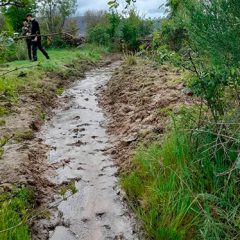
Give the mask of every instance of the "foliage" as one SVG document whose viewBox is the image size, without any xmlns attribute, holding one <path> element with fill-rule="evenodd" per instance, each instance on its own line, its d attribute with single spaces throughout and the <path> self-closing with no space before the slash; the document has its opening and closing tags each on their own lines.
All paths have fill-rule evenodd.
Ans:
<svg viewBox="0 0 240 240">
<path fill-rule="evenodd" d="M 51 33 L 61 32 L 65 24 L 67 18 L 76 12 L 77 5 L 77 1 L 75 0 L 62 0 L 64 1 L 56 0 L 42 0 L 41 2 L 40 11 L 41 15 L 43 18 L 43 26 L 47 26 L 46 32 Z"/>
<path fill-rule="evenodd" d="M 4 34 L 0 35 L 0 62 L 12 61 L 17 60 L 24 60 L 28 59 L 26 44 L 25 40 L 20 40 L 16 42 L 13 41 L 13 39 Z"/>
<path fill-rule="evenodd" d="M 9 192 L 2 193 L 0 196 L 0 239 L 7 240 L 30 240 L 30 235 L 28 227 L 26 222 L 29 217 L 31 213 L 31 202 L 33 198 L 33 194 L 31 190 L 24 188 L 14 188 Z"/>
<path fill-rule="evenodd" d="M 209 124 L 205 120 L 199 127 L 198 118 L 198 112 L 195 108 L 190 110 L 183 108 L 180 116 L 174 119 L 172 131 L 165 138 L 161 146 L 157 143 L 149 146 L 140 148 L 137 152 L 134 159 L 134 167 L 122 177 L 122 185 L 126 191 L 131 201 L 136 212 L 143 222 L 144 227 L 148 234 L 153 239 L 238 239 L 240 230 L 239 222 L 240 212 L 240 207 L 239 202 L 240 192 L 238 186 L 239 166 L 238 147 L 240 139 L 238 132 L 240 125 L 222 124 L 222 130 L 220 133 L 217 125 L 213 124 Z M 229 121 L 229 116 L 224 121 Z"/>
<path fill-rule="evenodd" d="M 0 7 L 13 6 L 20 7 L 24 7 L 25 5 L 28 1 L 29 0 L 1 0 L 0 3 Z"/>
<path fill-rule="evenodd" d="M 153 21 L 149 20 L 142 19 L 133 9 L 129 13 L 128 17 L 126 17 L 114 12 L 103 15 L 100 22 L 94 26 L 88 29 L 87 34 L 87 41 L 107 46 L 111 45 L 116 48 L 120 49 L 121 48 L 132 50 L 138 50 L 140 43 L 140 39 L 145 36 L 151 34 L 153 27 Z"/>
<path fill-rule="evenodd" d="M 15 32 L 21 33 L 24 19 L 26 19 L 26 14 L 30 12 L 33 12 L 33 14 L 36 10 L 36 4 L 34 0 L 29 1 L 22 7 L 13 6 L 7 7 L 2 9 L 3 14 Z"/>
</svg>

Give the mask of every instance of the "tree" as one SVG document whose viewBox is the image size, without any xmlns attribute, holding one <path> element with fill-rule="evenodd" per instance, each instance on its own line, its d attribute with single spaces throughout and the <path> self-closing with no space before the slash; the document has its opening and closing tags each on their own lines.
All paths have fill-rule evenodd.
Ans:
<svg viewBox="0 0 240 240">
<path fill-rule="evenodd" d="M 0 7 L 12 6 L 21 7 L 25 5 L 28 1 L 29 0 L 0 0 Z"/>
<path fill-rule="evenodd" d="M 32 13 L 36 11 L 36 4 L 34 0 L 29 0 L 31 1 L 26 2 L 24 6 L 20 7 L 18 7 L 14 5 L 7 7 L 3 7 L 2 12 L 6 19 L 12 27 L 14 31 L 18 32 L 21 31 L 23 19 L 25 19 L 27 13 L 32 12 Z"/>
<path fill-rule="evenodd" d="M 42 0 L 41 3 L 40 8 L 40 12 L 42 15 L 46 20 L 47 30 L 51 33 L 57 32 L 61 30 L 63 27 L 67 18 L 76 12 L 77 4 L 77 0 Z"/>
</svg>

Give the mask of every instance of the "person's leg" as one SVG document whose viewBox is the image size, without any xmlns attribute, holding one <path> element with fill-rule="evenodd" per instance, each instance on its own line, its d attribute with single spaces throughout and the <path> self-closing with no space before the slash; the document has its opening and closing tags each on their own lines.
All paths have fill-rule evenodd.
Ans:
<svg viewBox="0 0 240 240">
<path fill-rule="evenodd" d="M 38 49 L 40 50 L 47 59 L 49 59 L 48 53 L 46 51 L 42 46 L 41 42 L 41 38 L 39 38 L 37 42 Z"/>
<path fill-rule="evenodd" d="M 33 60 L 36 61 L 37 61 L 37 47 L 38 49 L 37 41 L 32 41 L 32 48 Z"/>
<path fill-rule="evenodd" d="M 26 41 L 27 41 L 28 55 L 29 59 L 32 60 L 32 48 L 31 39 L 27 39 Z"/>
</svg>

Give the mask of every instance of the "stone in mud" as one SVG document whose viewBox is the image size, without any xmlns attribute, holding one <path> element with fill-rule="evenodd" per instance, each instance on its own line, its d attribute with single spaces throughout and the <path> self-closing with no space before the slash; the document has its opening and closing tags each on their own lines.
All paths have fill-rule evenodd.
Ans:
<svg viewBox="0 0 240 240">
<path fill-rule="evenodd" d="M 186 87 L 182 90 L 183 93 L 189 96 L 193 96 L 193 93 L 191 89 Z"/>
<path fill-rule="evenodd" d="M 128 145 L 137 140 L 138 136 L 138 134 L 136 133 L 130 136 L 128 136 L 122 139 L 122 144 L 124 145 Z"/>
<path fill-rule="evenodd" d="M 79 140 L 77 142 L 70 144 L 67 145 L 70 146 L 74 146 L 79 147 L 83 145 L 86 145 L 86 142 L 81 142 L 83 141 Z"/>
<path fill-rule="evenodd" d="M 32 122 L 30 126 L 30 128 L 34 130 L 35 131 L 39 131 L 41 127 L 42 123 L 41 121 L 37 120 L 36 120 Z"/>
</svg>

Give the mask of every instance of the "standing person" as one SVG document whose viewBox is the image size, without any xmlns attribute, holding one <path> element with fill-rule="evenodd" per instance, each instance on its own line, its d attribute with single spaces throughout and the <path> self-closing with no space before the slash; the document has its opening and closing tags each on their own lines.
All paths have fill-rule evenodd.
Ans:
<svg viewBox="0 0 240 240">
<path fill-rule="evenodd" d="M 41 36 L 39 24 L 33 17 L 34 16 L 30 13 L 28 14 L 27 15 L 27 19 L 31 24 L 31 31 L 32 45 L 33 61 L 37 61 L 37 49 L 39 49 L 47 59 L 50 59 L 47 52 L 46 51 L 42 46 L 41 41 Z"/>
<path fill-rule="evenodd" d="M 30 34 L 31 36 L 31 31 L 29 23 L 25 20 L 23 23 L 22 32 L 22 34 L 25 38 L 27 46 L 29 59 L 32 60 L 32 40 Z"/>
</svg>

